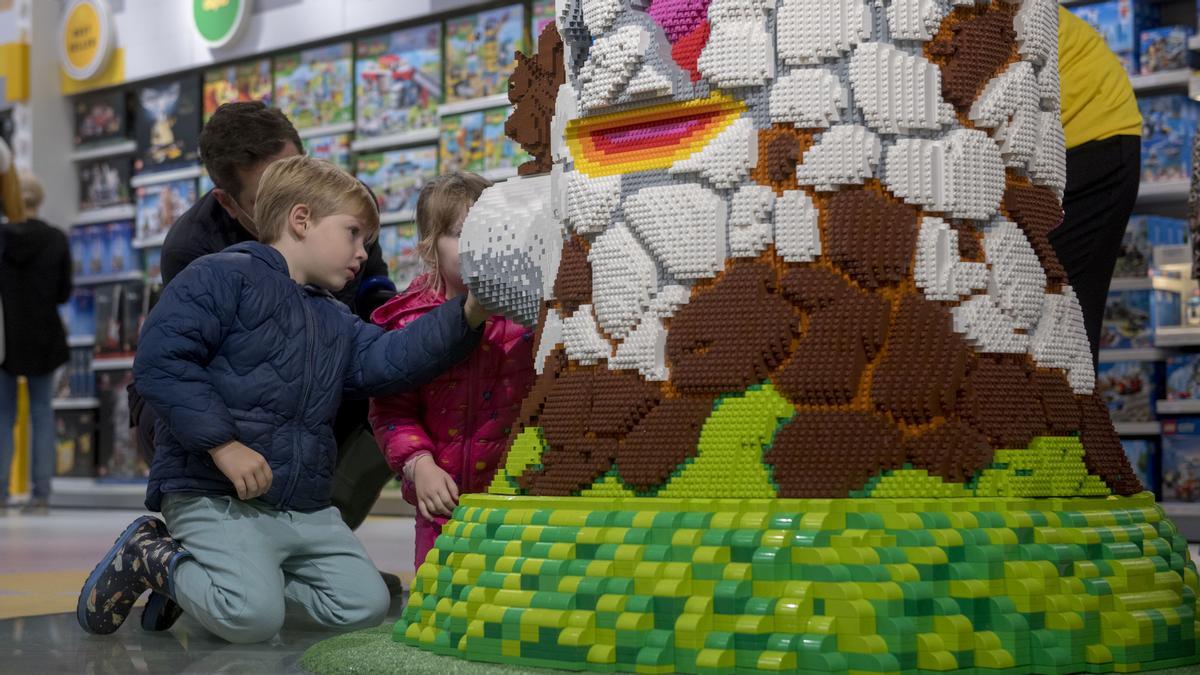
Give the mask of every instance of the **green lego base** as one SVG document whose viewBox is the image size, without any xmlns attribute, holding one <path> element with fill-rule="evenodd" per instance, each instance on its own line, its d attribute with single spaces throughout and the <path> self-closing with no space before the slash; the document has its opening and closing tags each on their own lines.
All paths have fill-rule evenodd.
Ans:
<svg viewBox="0 0 1200 675">
<path fill-rule="evenodd" d="M 409 605 L 394 630 L 394 639 L 441 654 L 480 661 L 571 670 L 700 673 L 737 672 L 1022 673 L 1137 672 L 1200 663 L 1196 615 L 1198 579 L 1185 542 L 1147 492 L 1133 497 L 1013 499 L 994 498 L 793 500 L 753 499 L 710 500 L 623 498 L 550 498 L 467 495 L 417 573 Z"/>
</svg>

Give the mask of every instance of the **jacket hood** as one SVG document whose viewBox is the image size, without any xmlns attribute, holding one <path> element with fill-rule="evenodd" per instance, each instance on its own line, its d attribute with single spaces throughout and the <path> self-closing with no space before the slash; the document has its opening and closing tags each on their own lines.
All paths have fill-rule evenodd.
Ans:
<svg viewBox="0 0 1200 675">
<path fill-rule="evenodd" d="M 25 267 L 35 261 L 39 254 L 54 245 L 57 234 L 51 226 L 36 220 L 3 225 L 3 263 L 16 267 Z"/>
<path fill-rule="evenodd" d="M 390 329 L 407 323 L 446 301 L 444 292 L 434 292 L 429 284 L 431 272 L 419 276 L 411 282 L 407 289 L 394 297 L 374 311 L 371 316 L 372 323 Z"/>
</svg>

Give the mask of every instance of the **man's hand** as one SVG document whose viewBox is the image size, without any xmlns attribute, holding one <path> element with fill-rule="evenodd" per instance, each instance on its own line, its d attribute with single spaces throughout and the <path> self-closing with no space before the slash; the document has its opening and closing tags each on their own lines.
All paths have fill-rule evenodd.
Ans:
<svg viewBox="0 0 1200 675">
<path fill-rule="evenodd" d="M 261 496 L 269 490 L 273 479 L 272 472 L 266 460 L 261 454 L 237 441 L 232 441 L 209 451 L 217 467 L 235 486 L 239 499 L 248 500 Z"/>
<path fill-rule="evenodd" d="M 464 312 L 465 318 L 469 326 L 473 329 L 478 328 L 491 315 L 477 300 L 473 292 L 468 292 L 467 298 L 464 304 Z"/>
<path fill-rule="evenodd" d="M 451 476 L 438 466 L 431 455 L 427 454 L 415 460 L 412 469 L 412 479 L 416 494 L 418 509 L 423 518 L 431 520 L 437 515 L 450 517 L 458 501 L 459 494 L 457 486 Z"/>
</svg>

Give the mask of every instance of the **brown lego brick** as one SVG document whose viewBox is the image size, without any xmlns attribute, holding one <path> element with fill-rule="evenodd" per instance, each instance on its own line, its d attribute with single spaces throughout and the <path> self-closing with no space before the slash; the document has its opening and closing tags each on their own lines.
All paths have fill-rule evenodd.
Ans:
<svg viewBox="0 0 1200 675">
<path fill-rule="evenodd" d="M 1082 427 L 1080 439 L 1084 447 L 1084 463 L 1090 473 L 1101 477 L 1112 491 L 1119 495 L 1132 495 L 1140 492 L 1144 489 L 1129 463 L 1118 437 L 1112 425 L 1106 404 L 1097 394 L 1078 396 Z"/>
<path fill-rule="evenodd" d="M 558 89 L 565 82 L 564 47 L 555 25 L 552 21 L 543 30 L 538 39 L 536 55 L 530 57 L 518 51 L 516 55 L 516 65 L 509 79 L 509 100 L 516 106 L 505 125 L 505 133 L 533 157 L 518 167 L 518 173 L 522 176 L 549 172 L 552 168 L 551 129 Z"/>
<path fill-rule="evenodd" d="M 922 469 L 947 481 L 963 483 L 972 479 L 975 473 L 987 467 L 991 462 L 994 452 L 986 436 L 960 418 L 952 418 L 930 430 L 906 440 L 904 446 L 907 459 L 915 468 Z"/>
<path fill-rule="evenodd" d="M 969 367 L 967 376 L 959 396 L 958 409 L 964 419 L 987 436 L 994 449 L 1025 448 L 1032 438 L 1047 433 L 1040 398 L 1031 376 L 1032 369 L 1025 355 L 999 354 L 980 354 Z"/>
<path fill-rule="evenodd" d="M 961 113 L 966 113 L 987 82 L 1016 57 L 1016 34 L 1013 28 L 1013 14 L 1016 6 L 1000 2 L 981 9 L 970 7 L 958 7 L 944 20 L 937 36 L 926 45 L 926 55 L 942 69 L 942 95 Z"/>
<path fill-rule="evenodd" d="M 1078 433 L 1081 427 L 1079 406 L 1075 395 L 1064 373 L 1057 370 L 1039 369 L 1032 374 L 1033 381 L 1040 395 L 1045 416 L 1047 433 L 1055 435 L 1073 435 Z"/>
<path fill-rule="evenodd" d="M 961 335 L 953 330 L 953 317 L 944 306 L 927 300 L 918 293 L 907 293 L 899 300 L 897 313 L 892 326 L 886 351 L 872 377 L 872 397 L 876 407 L 908 423 L 919 424 L 927 423 L 935 417 L 948 415 L 954 410 L 959 389 L 966 374 L 966 366 L 971 349 Z"/>
<path fill-rule="evenodd" d="M 665 482 L 675 468 L 696 453 L 702 427 L 713 408 L 713 400 L 708 397 L 694 398 L 687 397 L 666 399 L 647 414 L 624 440 L 617 452 L 616 464 L 623 481 L 638 490 L 648 490 Z"/>
<path fill-rule="evenodd" d="M 912 206 L 885 198 L 881 193 L 871 189 L 855 189 L 836 192 L 830 199 L 825 210 L 826 227 L 823 233 L 823 246 L 829 259 L 859 284 L 872 288 L 898 283 L 908 275 L 912 264 L 918 232 L 917 210 Z"/>
<path fill-rule="evenodd" d="M 751 176 L 756 183 L 771 187 L 778 195 L 787 190 L 797 189 L 796 167 L 802 160 L 804 154 L 813 143 L 814 132 L 796 129 L 791 124 L 775 124 L 768 128 L 759 130 L 757 140 L 759 161 L 752 171 Z"/>
<path fill-rule="evenodd" d="M 560 314 L 563 318 L 569 317 L 582 305 L 592 303 L 592 271 L 588 258 L 588 244 L 581 236 L 573 235 L 565 242 L 554 284 L 554 295 L 559 304 Z"/>
<path fill-rule="evenodd" d="M 786 498 L 846 498 L 851 491 L 861 489 L 870 478 L 884 470 L 900 468 L 905 461 L 900 432 L 882 416 L 856 411 L 799 411 L 777 434 L 771 447 L 764 455 L 764 460 L 773 470 L 773 478 L 779 489 L 779 496 Z"/>
<path fill-rule="evenodd" d="M 1024 233 L 1042 264 L 1049 285 L 1054 288 L 1067 281 L 1066 271 L 1058 259 L 1049 239 L 1049 234 L 1061 221 L 1063 213 L 1059 199 L 1049 188 L 1011 180 L 1007 186 L 1003 202 L 1004 209 Z"/>
</svg>

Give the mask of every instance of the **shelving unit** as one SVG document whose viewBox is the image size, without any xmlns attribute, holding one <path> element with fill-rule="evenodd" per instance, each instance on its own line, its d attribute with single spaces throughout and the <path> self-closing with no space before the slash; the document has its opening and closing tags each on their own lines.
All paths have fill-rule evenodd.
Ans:
<svg viewBox="0 0 1200 675">
<path fill-rule="evenodd" d="M 122 204 L 103 208 L 84 211 L 80 212 L 73 221 L 73 225 L 83 225 L 107 222 L 111 221 L 130 220 L 135 219 L 136 211 L 134 204 Z"/>
<path fill-rule="evenodd" d="M 352 142 L 350 147 L 353 152 L 366 152 L 420 144 L 437 142 L 439 137 L 439 131 L 437 127 L 428 127 L 395 134 L 357 139 Z"/>
<path fill-rule="evenodd" d="M 353 132 L 355 128 L 355 123 L 352 121 L 348 122 L 324 125 L 298 130 L 298 135 L 303 139 L 334 135 L 344 133 Z"/>
<path fill-rule="evenodd" d="M 118 282 L 131 281 L 142 279 L 144 273 L 140 270 L 133 270 L 124 272 L 99 275 L 76 277 L 73 283 L 78 286 L 95 285 Z"/>
<path fill-rule="evenodd" d="M 128 357 L 97 357 L 93 359 L 93 371 L 119 370 L 128 369 L 133 368 L 134 357 L 130 356 Z"/>
<path fill-rule="evenodd" d="M 99 407 L 100 403 L 98 399 L 93 397 L 86 398 L 75 398 L 53 399 L 52 406 L 54 410 L 84 410 L 95 409 Z"/>
<path fill-rule="evenodd" d="M 130 179 L 130 184 L 133 188 L 137 188 L 179 180 L 183 180 L 193 178 L 198 178 L 202 172 L 202 168 L 198 165 L 194 165 L 170 170 L 139 174 Z"/>
<path fill-rule="evenodd" d="M 1119 435 L 1125 437 L 1148 436 L 1156 436 L 1161 434 L 1162 428 L 1161 423 L 1157 421 L 1148 421 L 1144 422 L 1118 422 L 1114 423 L 1114 427 Z"/>
<path fill-rule="evenodd" d="M 1161 349 L 1155 348 L 1134 348 L 1132 349 L 1101 349 L 1099 352 L 1099 361 L 1102 363 L 1108 363 L 1126 361 L 1160 361 L 1165 360 L 1167 356 L 1167 352 Z"/>
<path fill-rule="evenodd" d="M 494 95 L 439 105 L 437 111 L 439 117 L 443 117 L 467 112 L 471 112 L 512 105 L 506 92 Z"/>
<path fill-rule="evenodd" d="M 114 157 L 131 154 L 136 150 L 136 142 L 132 140 L 126 140 L 78 149 L 69 155 L 69 159 L 75 162 L 79 162 Z"/>
</svg>

